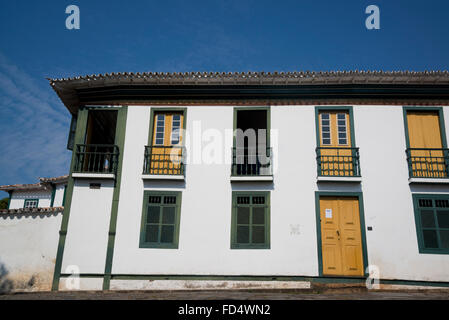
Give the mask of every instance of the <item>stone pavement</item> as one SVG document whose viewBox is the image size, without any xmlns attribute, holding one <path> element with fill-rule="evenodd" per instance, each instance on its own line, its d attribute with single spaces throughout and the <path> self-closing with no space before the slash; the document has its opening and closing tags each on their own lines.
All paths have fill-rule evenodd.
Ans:
<svg viewBox="0 0 449 320">
<path fill-rule="evenodd" d="M 97 292 L 89 291 L 67 292 L 41 292 L 19 293 L 0 295 L 0 300 L 321 300 L 325 299 L 340 300 L 449 300 L 449 290 L 429 289 L 431 290 L 396 290 L 392 291 L 380 290 L 373 291 L 361 290 L 330 290 L 321 290 L 323 291 L 311 290 L 281 291 L 277 290 L 265 291 L 222 290 L 206 291 L 139 291 L 117 291 Z"/>
</svg>

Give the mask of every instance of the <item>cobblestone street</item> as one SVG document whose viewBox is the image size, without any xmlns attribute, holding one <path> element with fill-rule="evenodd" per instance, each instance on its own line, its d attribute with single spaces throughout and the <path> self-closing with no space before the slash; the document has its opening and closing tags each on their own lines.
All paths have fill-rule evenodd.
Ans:
<svg viewBox="0 0 449 320">
<path fill-rule="evenodd" d="M 274 291 L 266 292 L 233 291 L 229 290 L 225 291 L 163 291 L 159 292 L 131 291 L 123 292 L 119 291 L 107 292 L 38 292 L 9 294 L 0 296 L 0 300 L 324 300 L 328 299 L 335 300 L 449 300 L 449 290 L 405 291 L 392 291 L 328 290 L 324 292 L 310 291 L 295 291 L 287 292 L 283 291 L 279 292 Z"/>
</svg>

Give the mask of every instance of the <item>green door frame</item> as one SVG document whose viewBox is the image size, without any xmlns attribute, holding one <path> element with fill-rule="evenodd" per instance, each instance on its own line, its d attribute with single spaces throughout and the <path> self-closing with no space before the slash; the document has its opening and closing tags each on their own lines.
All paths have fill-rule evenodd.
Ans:
<svg viewBox="0 0 449 320">
<path fill-rule="evenodd" d="M 368 263 L 368 255 L 365 229 L 366 230 L 364 213 L 363 196 L 363 192 L 338 192 L 316 191 L 315 194 L 316 221 L 317 237 L 318 262 L 319 276 L 322 277 L 347 277 L 356 278 L 358 277 L 340 275 L 336 276 L 327 275 L 323 275 L 322 249 L 321 228 L 320 205 L 320 197 L 328 196 L 329 197 L 357 197 L 359 204 L 359 212 L 361 233 L 364 274 L 365 278 L 369 275 L 367 271 Z"/>
</svg>

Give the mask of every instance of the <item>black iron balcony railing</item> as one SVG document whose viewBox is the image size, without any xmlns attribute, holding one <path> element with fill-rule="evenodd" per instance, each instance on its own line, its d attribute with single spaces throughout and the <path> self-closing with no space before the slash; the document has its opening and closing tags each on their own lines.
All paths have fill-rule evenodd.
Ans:
<svg viewBox="0 0 449 320">
<path fill-rule="evenodd" d="M 449 149 L 437 148 L 408 148 L 406 151 L 409 170 L 409 174 L 410 178 L 448 178 L 449 176 L 448 168 L 449 160 Z"/>
<path fill-rule="evenodd" d="M 234 147 L 232 150 L 232 157 L 231 176 L 273 176 L 272 159 L 272 149 L 269 147 L 262 149 L 244 147 L 246 148 L 240 148 Z"/>
<path fill-rule="evenodd" d="M 145 146 L 143 174 L 160 175 L 185 175 L 185 166 L 184 161 L 186 152 L 185 147 L 173 146 Z"/>
<path fill-rule="evenodd" d="M 118 163 L 119 150 L 118 146 L 114 145 L 96 144 L 77 144 L 76 148 L 74 172 L 79 173 L 100 173 L 109 174 L 111 173 L 116 174 Z"/>
<path fill-rule="evenodd" d="M 316 147 L 318 176 L 345 177 L 361 177 L 359 153 L 359 148 L 345 147 Z"/>
</svg>

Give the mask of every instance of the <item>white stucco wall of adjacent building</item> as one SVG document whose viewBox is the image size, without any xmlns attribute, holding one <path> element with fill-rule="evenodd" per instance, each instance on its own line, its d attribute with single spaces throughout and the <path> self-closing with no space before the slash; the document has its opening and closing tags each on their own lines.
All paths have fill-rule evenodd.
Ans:
<svg viewBox="0 0 449 320">
<path fill-rule="evenodd" d="M 26 199 L 39 199 L 38 206 L 41 207 L 50 207 L 52 190 L 51 189 L 45 190 L 13 191 L 11 199 L 9 209 L 19 209 L 24 207 L 24 203 Z"/>
<path fill-rule="evenodd" d="M 50 290 L 53 276 L 56 253 L 59 237 L 58 231 L 61 224 L 62 212 L 43 214 L 45 213 L 32 214 L 0 214 L 0 280 L 5 290 L 9 288 L 16 290 Z"/>
<path fill-rule="evenodd" d="M 64 196 L 65 184 L 58 184 L 57 186 L 56 184 L 56 189 L 53 206 L 56 207 L 63 206 Z"/>
</svg>

